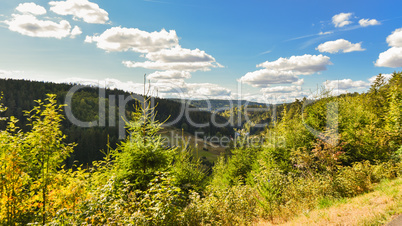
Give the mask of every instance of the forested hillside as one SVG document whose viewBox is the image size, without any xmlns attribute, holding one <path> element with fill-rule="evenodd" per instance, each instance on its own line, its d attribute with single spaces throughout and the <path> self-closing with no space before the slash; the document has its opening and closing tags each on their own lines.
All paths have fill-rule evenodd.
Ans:
<svg viewBox="0 0 402 226">
<path fill-rule="evenodd" d="M 30 110 L 36 105 L 35 100 L 42 100 L 46 98 L 46 94 L 55 94 L 59 104 L 64 104 L 67 92 L 73 87 L 73 84 L 60 84 L 44 82 L 28 81 L 22 80 L 0 79 L 0 91 L 3 92 L 3 99 L 2 103 L 7 107 L 7 111 L 2 115 L 6 117 L 14 116 L 20 121 L 16 124 L 24 130 L 27 130 L 27 118 L 24 111 Z M 67 137 L 66 142 L 78 144 L 68 160 L 70 166 L 75 160 L 82 164 L 90 163 L 95 160 L 101 160 L 104 156 L 99 150 L 106 150 L 108 142 L 112 148 L 116 148 L 116 144 L 119 142 L 118 123 L 120 119 L 118 115 L 119 110 L 118 105 L 115 110 L 115 126 L 109 125 L 109 121 L 105 120 L 106 126 L 97 126 L 89 128 L 81 128 L 73 124 L 68 120 L 62 120 L 62 131 Z M 199 128 L 195 127 L 185 119 L 186 117 L 178 117 L 183 107 L 180 103 L 166 99 L 155 98 L 156 112 L 156 119 L 162 122 L 166 120 L 168 122 L 179 119 L 173 126 L 182 129 L 190 133 L 201 132 L 208 136 L 213 136 L 218 132 L 225 135 L 229 135 L 234 131 L 229 127 L 215 127 L 211 120 L 211 113 L 206 111 L 201 111 L 194 109 L 189 111 L 190 119 L 197 123 L 209 123 L 207 127 Z M 99 89 L 95 87 L 86 87 L 75 92 L 72 101 L 72 111 L 75 117 L 82 121 L 87 122 L 99 119 Z M 120 90 L 113 90 L 107 89 L 105 92 L 105 97 L 104 101 L 105 105 L 106 118 L 108 119 L 109 107 L 108 105 L 110 97 L 114 97 L 117 106 L 119 102 L 118 97 L 129 98 L 131 94 Z M 135 111 L 135 107 L 139 102 L 131 101 L 126 104 L 125 110 L 127 118 L 130 118 L 130 114 Z M 216 121 L 222 124 L 226 122 L 225 118 L 217 116 Z M 6 122 L 0 122 L 0 128 L 5 130 Z M 61 113 L 65 116 L 65 110 Z"/>
<path fill-rule="evenodd" d="M 172 99 L 178 102 L 184 102 L 182 101 L 188 102 L 192 105 L 198 108 L 202 109 L 206 109 L 210 111 L 223 111 L 234 107 L 245 106 L 245 105 L 250 106 L 266 107 L 266 104 L 251 101 L 241 100 L 221 100 L 217 99 L 201 100 L 190 100 Z"/>
<path fill-rule="evenodd" d="M 238 135 L 230 144 L 230 155 L 220 156 L 211 173 L 191 154 L 193 150 L 183 141 L 183 145 L 175 147 L 165 146 L 159 132 L 163 124 L 154 118 L 154 109 L 150 107 L 140 108 L 132 114 L 131 120 L 127 122 L 127 137 L 114 148 L 107 149 L 103 160 L 93 162 L 90 167 L 69 169 L 65 168 L 65 161 L 75 148 L 75 144 L 67 141 L 61 128 L 64 123 L 61 106 L 54 95 L 47 95 L 44 100 L 36 103 L 22 124 L 8 112 L 7 106 L 0 104 L 0 111 L 7 126 L 0 133 L 0 225 L 24 225 L 29 223 L 48 225 L 252 225 L 261 222 L 276 224 L 286 222 L 298 215 L 307 215 L 314 209 L 371 191 L 383 180 L 392 180 L 402 176 L 402 73 L 394 73 L 389 82 L 380 74 L 368 92 L 362 94 L 331 96 L 325 89 L 320 98 L 312 100 L 304 99 L 283 106 L 279 120 L 271 123 L 259 135 L 249 136 L 246 128 L 237 130 Z M 400 215 L 401 210 L 396 207 L 388 211 Z M 400 190 L 389 196 L 400 199 Z M 20 131 L 18 124 L 26 129 Z"/>
</svg>

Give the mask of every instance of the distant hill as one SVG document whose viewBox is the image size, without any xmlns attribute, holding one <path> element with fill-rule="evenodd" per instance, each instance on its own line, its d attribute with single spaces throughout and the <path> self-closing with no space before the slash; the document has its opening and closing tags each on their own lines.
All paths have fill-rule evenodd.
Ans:
<svg viewBox="0 0 402 226">
<path fill-rule="evenodd" d="M 202 100 L 174 99 L 174 98 L 170 100 L 172 100 L 176 101 L 180 103 L 184 102 L 188 103 L 197 108 L 202 110 L 214 112 L 218 111 L 221 112 L 229 109 L 235 107 L 247 105 L 250 106 L 257 106 L 262 107 L 269 106 L 269 105 L 262 103 L 255 102 L 251 102 L 244 100 L 228 100 L 214 99 Z"/>
</svg>

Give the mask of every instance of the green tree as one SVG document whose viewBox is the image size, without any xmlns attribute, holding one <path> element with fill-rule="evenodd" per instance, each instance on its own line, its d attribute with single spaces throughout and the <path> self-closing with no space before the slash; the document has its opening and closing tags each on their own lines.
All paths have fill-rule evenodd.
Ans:
<svg viewBox="0 0 402 226">
<path fill-rule="evenodd" d="M 63 162 L 73 151 L 74 144 L 64 144 L 63 140 L 67 137 L 61 132 L 61 122 L 63 118 L 61 113 L 63 105 L 58 105 L 56 99 L 56 95 L 49 94 L 43 103 L 41 100 L 36 101 L 38 105 L 26 113 L 29 117 L 30 126 L 32 127 L 31 131 L 27 132 L 25 136 L 25 148 L 28 153 L 29 171 L 34 182 L 33 186 L 40 190 L 41 194 L 41 198 L 39 201 L 42 207 L 42 222 L 44 225 L 47 221 L 48 194 L 49 192 L 48 188 L 52 182 L 58 170 L 61 166 Z"/>
<path fill-rule="evenodd" d="M 149 182 L 155 177 L 155 173 L 159 171 L 165 171 L 171 161 L 173 149 L 163 147 L 163 140 L 160 134 L 158 134 L 162 123 L 155 120 L 154 109 L 150 107 L 147 102 L 143 107 L 137 107 L 136 111 L 132 113 L 132 120 L 128 121 L 126 124 L 128 136 L 119 146 L 115 155 L 117 178 L 120 182 L 127 180 L 137 189 L 145 190 Z"/>
</svg>

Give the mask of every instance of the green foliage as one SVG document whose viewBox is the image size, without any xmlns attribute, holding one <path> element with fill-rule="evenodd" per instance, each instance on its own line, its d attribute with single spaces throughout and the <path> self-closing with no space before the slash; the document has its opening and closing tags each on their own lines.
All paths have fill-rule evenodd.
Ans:
<svg viewBox="0 0 402 226">
<path fill-rule="evenodd" d="M 265 142 L 257 144 L 249 141 L 259 136 L 246 134 L 252 130 L 253 123 L 242 122 L 245 127 L 227 152 L 219 158 L 214 167 L 210 178 L 199 160 L 190 155 L 193 151 L 187 147 L 166 148 L 159 132 L 161 124 L 154 115 L 154 111 L 147 104 L 134 110 L 130 121 L 126 123 L 128 136 L 116 149 L 108 144 L 103 160 L 92 162 L 91 167 L 68 169 L 63 167 L 74 146 L 64 142 L 66 138 L 61 129 L 62 121 L 61 106 L 57 105 L 55 95 L 49 95 L 45 101 L 37 101 L 37 106 L 28 112 L 29 125 L 24 125 L 25 129 L 17 127 L 21 123 L 10 114 L 5 127 L 0 133 L 0 225 L 34 224 L 63 225 L 252 225 L 264 218 L 274 223 L 284 221 L 298 214 L 305 213 L 315 208 L 325 208 L 347 197 L 352 197 L 374 189 L 374 185 L 384 179 L 390 179 L 402 176 L 401 99 L 401 73 L 395 73 L 388 82 L 380 75 L 368 93 L 332 97 L 325 94 L 322 98 L 312 101 L 306 100 L 280 105 L 279 121 L 271 121 L 274 112 L 265 112 L 263 116 L 257 114 L 251 115 L 257 120 L 269 119 L 271 125 L 260 135 L 265 137 Z M 244 106 L 237 106 L 237 114 L 242 120 L 246 117 Z M 91 106 L 95 103 L 85 99 L 81 106 Z M 0 113 L 5 114 L 6 108 L 0 104 Z M 186 122 L 180 122 L 181 127 L 190 127 Z"/>
<path fill-rule="evenodd" d="M 128 135 L 125 141 L 122 141 L 114 155 L 116 164 L 115 167 L 118 181 L 122 181 L 127 180 L 133 185 L 134 189 L 146 190 L 148 184 L 155 176 L 155 172 L 162 171 L 166 171 L 171 159 L 174 149 L 163 148 L 163 141 L 161 135 L 157 133 L 160 129 L 161 123 L 155 120 L 154 115 L 154 109 L 150 109 L 149 105 L 146 107 L 133 113 L 133 120 L 126 123 Z"/>
<path fill-rule="evenodd" d="M 387 129 L 394 132 L 398 133 L 402 133 L 402 73 L 394 73 L 388 84 L 389 84 L 388 92 L 388 96 L 389 108 L 387 116 L 386 114 L 387 125 Z"/>
<path fill-rule="evenodd" d="M 16 129 L 18 129 L 15 125 L 16 119 L 11 116 L 7 130 L 1 131 L 0 136 L 0 215 L 0 223 L 3 224 L 13 225 L 27 217 L 30 211 L 29 207 L 31 203 L 29 201 L 30 195 L 25 193 L 25 188 L 29 182 L 29 176 L 25 168 L 26 164 L 23 157 L 23 145 L 21 141 L 23 138 L 22 134 Z"/>
<path fill-rule="evenodd" d="M 171 174 L 175 177 L 175 185 L 179 187 L 187 194 L 191 191 L 201 192 L 204 188 L 206 183 L 207 175 L 207 170 L 201 163 L 201 159 L 196 159 L 192 157 L 192 149 L 184 147 L 180 149 L 176 149 L 176 153 L 174 155 L 173 164 L 170 170 Z"/>
<path fill-rule="evenodd" d="M 232 186 L 237 185 L 245 184 L 249 174 L 258 156 L 261 149 L 257 146 L 250 145 L 250 137 L 246 136 L 244 131 L 238 131 L 241 135 L 236 138 L 235 143 L 236 147 L 231 151 L 231 155 L 226 158 L 222 155 L 219 159 L 215 164 L 213 171 L 213 178 L 211 184 L 217 187 L 223 188 Z"/>
<path fill-rule="evenodd" d="M 56 176 L 63 162 L 73 150 L 73 144 L 65 144 L 63 141 L 65 138 L 60 129 L 60 124 L 62 119 L 61 110 L 62 106 L 56 104 L 55 95 L 48 95 L 45 102 L 37 101 L 38 104 L 32 111 L 28 112 L 31 130 L 25 133 L 21 132 L 16 125 L 17 121 L 14 117 L 10 117 L 8 124 L 7 129 L 1 132 L 0 141 L 0 162 L 2 163 L 0 168 L 1 190 L 1 202 L 5 208 L 1 207 L 0 212 L 0 222 L 11 225 L 18 223 L 33 221 L 39 221 L 45 224 L 52 213 L 48 208 L 54 203 L 49 198 L 52 187 L 56 181 Z M 40 213 L 33 214 L 37 209 L 41 209 Z"/>
<path fill-rule="evenodd" d="M 160 174 L 152 180 L 149 185 L 149 189 L 141 193 L 137 194 L 139 196 L 137 205 L 139 210 L 133 214 L 135 222 L 131 222 L 136 225 L 176 225 L 180 222 L 181 218 L 182 210 L 185 204 L 184 194 L 180 188 L 175 186 L 174 176 L 170 178 L 168 174 Z"/>
<path fill-rule="evenodd" d="M 257 205 L 253 195 L 256 191 L 249 186 L 241 186 L 237 185 L 226 189 L 216 189 L 209 190 L 203 198 L 197 193 L 192 193 L 190 197 L 190 204 L 183 210 L 184 218 L 185 225 L 252 225 L 255 221 L 258 215 L 257 211 L 258 211 Z"/>
</svg>

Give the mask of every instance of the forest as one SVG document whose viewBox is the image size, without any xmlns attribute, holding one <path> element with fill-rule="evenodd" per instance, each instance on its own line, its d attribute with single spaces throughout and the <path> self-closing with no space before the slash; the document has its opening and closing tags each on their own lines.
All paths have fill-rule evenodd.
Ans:
<svg viewBox="0 0 402 226">
<path fill-rule="evenodd" d="M 15 124 L 24 131 L 29 130 L 28 118 L 23 112 L 33 109 L 36 104 L 34 100 L 44 100 L 47 94 L 55 94 L 57 102 L 62 105 L 65 104 L 66 94 L 76 84 L 60 84 L 45 82 L 28 81 L 24 80 L 0 79 L 0 90 L 3 94 L 3 104 L 8 108 L 3 114 L 4 117 L 14 116 L 19 121 Z M 68 120 L 63 120 L 60 124 L 62 132 L 66 135 L 65 143 L 77 143 L 74 151 L 66 160 L 70 168 L 75 161 L 81 164 L 90 164 L 94 161 L 103 159 L 104 155 L 100 150 L 106 150 L 109 145 L 112 149 L 116 148 L 119 141 L 119 136 L 118 125 L 109 125 L 109 120 L 105 120 L 105 126 L 96 126 L 88 128 L 83 128 L 75 125 Z M 191 120 L 200 123 L 209 123 L 206 127 L 199 128 L 194 126 L 188 122 L 186 117 L 179 117 L 182 104 L 168 99 L 155 98 L 156 114 L 156 119 L 162 122 L 178 119 L 172 126 L 183 130 L 190 133 L 201 132 L 207 135 L 214 135 L 218 132 L 224 135 L 230 135 L 234 131 L 229 125 L 224 127 L 215 127 L 211 120 L 211 112 L 194 109 L 189 112 Z M 74 116 L 81 121 L 88 122 L 95 120 L 99 120 L 99 88 L 87 86 L 76 91 L 72 98 L 72 111 Z M 109 118 L 109 104 L 112 99 L 118 103 L 118 97 L 130 98 L 131 94 L 117 89 L 105 89 L 105 95 L 104 100 L 106 112 L 105 118 Z M 130 118 L 130 112 L 134 111 L 139 102 L 134 100 L 128 102 L 124 109 L 126 117 Z M 118 105 L 115 110 L 114 123 L 118 124 L 120 119 Z M 216 121 L 223 124 L 227 120 L 223 117 L 217 116 Z M 0 121 L 0 129 L 4 130 L 8 123 L 4 121 Z M 65 111 L 60 112 L 66 118 Z M 186 105 L 184 107 L 190 107 L 195 107 Z"/>
<path fill-rule="evenodd" d="M 183 145 L 172 147 L 165 146 L 159 132 L 168 116 L 176 114 L 174 104 L 167 100 L 160 99 L 157 108 L 133 103 L 133 108 L 127 111 L 130 120 L 126 122 L 126 138 L 119 141 L 113 131 L 96 127 L 88 129 L 75 128 L 65 119 L 63 94 L 72 86 L 36 82 L 0 80 L 0 88 L 3 92 L 0 108 L 2 125 L 0 137 L 0 225 L 7 225 L 251 225 L 264 221 L 274 223 L 284 223 L 315 208 L 324 202 L 356 196 L 371 191 L 378 182 L 399 178 L 402 174 L 402 72 L 395 73 L 388 81 L 380 74 L 366 93 L 334 96 L 327 90 L 322 90 L 320 96 L 314 99 L 305 99 L 278 106 L 274 120 L 272 111 L 249 114 L 251 121 L 244 121 L 244 107 L 238 106 L 220 114 L 221 121 L 227 120 L 231 114 L 240 114 L 241 127 L 202 128 L 205 133 L 213 135 L 219 132 L 223 135 L 240 134 L 231 143 L 227 153 L 218 158 L 211 170 L 207 168 L 195 157 L 191 146 Z M 88 88 L 76 94 L 76 116 L 89 121 L 96 117 L 98 98 L 96 89 Z M 193 128 L 184 121 L 177 124 L 179 128 L 194 132 L 201 128 Z M 209 120 L 210 113 L 199 110 L 199 120 Z M 267 126 L 256 129 L 252 127 L 258 122 L 266 122 Z M 264 142 L 253 142 L 257 139 Z M 96 139 L 102 140 L 95 144 Z"/>
</svg>

